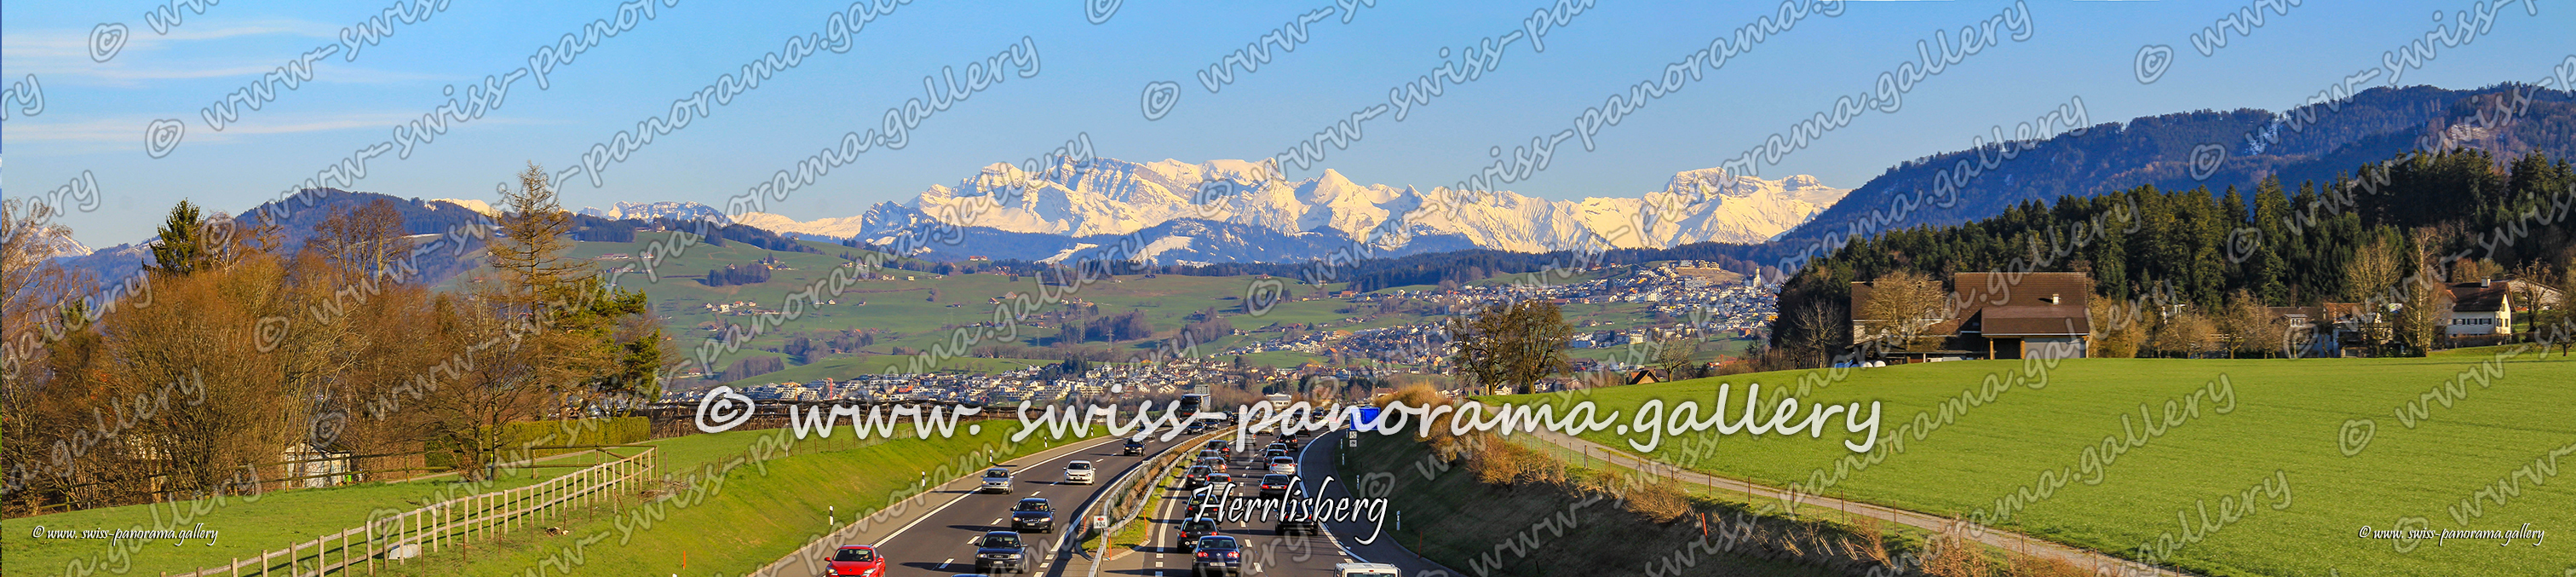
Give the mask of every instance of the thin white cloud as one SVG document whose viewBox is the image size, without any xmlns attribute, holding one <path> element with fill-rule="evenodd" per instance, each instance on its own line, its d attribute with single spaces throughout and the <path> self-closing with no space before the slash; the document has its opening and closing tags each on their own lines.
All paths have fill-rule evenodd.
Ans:
<svg viewBox="0 0 2576 577">
<path fill-rule="evenodd" d="M 244 36 L 267 35 L 291 35 L 322 39 L 336 39 L 338 28 L 327 24 L 294 20 L 274 20 L 222 28 L 200 30 L 185 28 L 173 29 L 169 34 L 157 35 L 137 34 L 137 43 L 155 39 L 173 41 L 193 41 L 212 40 Z M 129 43 L 128 48 L 134 48 L 137 44 Z"/>
<path fill-rule="evenodd" d="M 293 56 L 257 55 L 222 48 L 225 40 L 280 36 L 336 40 L 339 27 L 315 22 L 269 19 L 216 28 L 173 28 L 166 34 L 158 34 L 136 22 L 128 25 L 126 42 L 107 63 L 91 59 L 91 29 L 14 31 L 0 41 L 0 53 L 7 54 L 6 75 L 34 74 L 49 80 L 58 79 L 71 84 L 137 88 L 156 80 L 180 80 L 237 76 L 257 76 L 273 69 Z M 361 74 L 340 80 L 362 82 L 413 79 L 398 76 Z M 172 62 L 176 55 L 196 62 Z"/>
<path fill-rule="evenodd" d="M 190 144 L 229 142 L 252 136 L 358 130 L 389 130 L 397 124 L 418 118 L 423 113 L 377 112 L 356 112 L 325 116 L 301 115 L 291 118 L 256 119 L 245 118 L 220 132 L 209 130 L 195 118 L 182 119 L 190 123 L 184 142 Z M 68 121 L 46 121 L 36 117 L 9 120 L 5 138 L 12 145 L 40 142 L 79 142 L 141 145 L 145 129 L 153 119 L 145 117 L 123 117 Z M 474 121 L 475 125 L 528 124 L 502 117 L 486 117 Z"/>
</svg>

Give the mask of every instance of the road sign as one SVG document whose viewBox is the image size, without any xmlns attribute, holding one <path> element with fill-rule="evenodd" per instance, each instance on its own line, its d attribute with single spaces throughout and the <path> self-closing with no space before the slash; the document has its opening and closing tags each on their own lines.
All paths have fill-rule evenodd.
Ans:
<svg viewBox="0 0 2576 577">
<path fill-rule="evenodd" d="M 1373 430 L 1373 424 L 1379 419 L 1382 409 L 1378 407 L 1367 407 L 1355 407 L 1348 413 L 1352 419 L 1352 431 L 1358 431 Z"/>
<path fill-rule="evenodd" d="M 1094 530 L 1106 530 L 1109 525 L 1109 518 L 1103 514 L 1092 518 L 1092 523 Z"/>
</svg>

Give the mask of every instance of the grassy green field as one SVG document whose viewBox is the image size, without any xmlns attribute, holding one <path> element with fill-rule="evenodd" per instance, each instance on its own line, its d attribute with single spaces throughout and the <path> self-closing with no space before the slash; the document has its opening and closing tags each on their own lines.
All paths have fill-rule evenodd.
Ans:
<svg viewBox="0 0 2576 577">
<path fill-rule="evenodd" d="M 379 569 L 389 575 L 520 575 L 553 559 L 547 570 L 569 574 L 622 575 L 639 566 L 680 567 L 685 556 L 690 571 L 742 574 L 779 558 L 827 530 L 827 506 L 836 506 L 843 523 L 884 507 L 891 493 L 911 486 L 926 473 L 948 464 L 949 477 L 980 469 L 981 465 L 1062 445 L 1040 434 L 1015 447 L 1006 443 L 1016 424 L 987 420 L 975 435 L 962 424 L 953 438 L 857 441 L 846 433 L 761 449 L 763 436 L 793 439 L 777 429 L 679 437 L 651 442 L 662 451 L 663 473 L 681 479 L 706 471 L 720 471 L 721 482 L 702 480 L 705 497 L 693 500 L 680 484 L 681 496 L 656 508 L 637 495 L 626 495 L 614 503 L 536 525 L 562 527 L 560 536 L 529 528 L 506 534 L 496 543 L 483 541 Z M 360 526 L 375 507 L 415 508 L 439 486 L 422 483 L 274 492 L 254 503 L 234 502 L 191 520 L 223 533 L 214 547 L 195 541 L 179 547 L 155 544 L 135 553 L 132 569 L 147 573 L 221 564 L 322 533 Z M 5 575 L 61 575 L 70 561 L 98 556 L 107 549 L 107 540 L 7 538 Z M 58 530 L 151 526 L 151 513 L 139 506 L 85 511 L 8 520 L 0 529 L 27 534 L 35 524 Z M 494 490 L 530 482 L 520 479 L 494 485 Z"/>
<path fill-rule="evenodd" d="M 514 469 L 487 482 L 462 482 L 451 475 L 407 482 L 367 483 L 335 487 L 272 492 L 264 495 L 232 496 L 185 502 L 92 509 L 0 521 L 0 530 L 14 537 L 0 540 L 7 560 L 5 575 L 63 575 L 66 565 L 76 561 L 85 566 L 109 562 L 109 539 L 29 539 L 38 525 L 48 530 L 153 529 L 156 521 L 188 517 L 188 523 L 176 528 L 193 528 L 197 522 L 220 534 L 210 547 L 203 539 L 180 546 L 150 546 L 133 553 L 133 567 L 163 569 L 224 564 L 233 556 L 257 556 L 259 548 L 281 549 L 285 544 L 362 525 L 370 512 L 379 508 L 412 509 L 437 500 L 515 488 L 574 470 L 567 468 Z M 596 463 L 596 457 L 581 455 L 546 462 L 550 464 Z M 112 570 L 116 564 L 109 563 L 101 570 Z"/>
<path fill-rule="evenodd" d="M 2374 575 L 2553 574 L 2575 558 L 2525 541 L 2425 541 L 2404 553 L 2399 540 L 2361 538 L 2360 529 L 2557 529 L 2576 526 L 2576 484 L 2555 476 L 2555 458 L 2575 453 L 2576 360 L 2523 358 L 2494 365 L 2501 375 L 2478 371 L 2493 349 L 2410 359 L 2184 360 L 2099 359 L 2066 361 L 2037 380 L 2022 361 L 1933 363 L 1854 371 L 1837 383 L 1821 371 L 1765 373 L 1591 391 L 1589 399 L 1627 425 L 1645 400 L 1700 401 L 1703 419 L 1721 381 L 1735 385 L 1729 421 L 1741 414 L 1745 385 L 1764 383 L 1766 396 L 1808 377 L 1828 382 L 1805 398 L 1822 403 L 1883 402 L 1879 441 L 1869 456 L 1845 449 L 1846 425 L 1839 415 L 1821 438 L 1692 433 L 1708 443 L 1669 438 L 1650 456 L 1706 472 L 1937 514 L 1989 519 L 2017 531 L 2131 558 L 2149 558 L 2208 575 Z M 2492 375 L 2486 385 L 2473 378 L 2410 423 L 2397 413 L 2463 373 Z M 2142 408 L 2163 422 L 2166 401 L 2186 402 L 2205 387 L 2233 397 L 2202 394 L 2202 414 L 2146 428 Z M 1613 431 L 1586 434 L 1590 440 L 1624 448 L 1647 437 Z M 2256 491 L 2250 513 L 2239 500 L 2267 481 L 2287 480 L 2287 497 Z M 1580 402 L 1581 398 L 1544 395 L 1498 398 L 1507 402 Z M 2523 476 L 2514 492 L 2492 488 L 2514 474 Z M 1989 374 L 2009 388 L 1985 395 Z M 2217 413 L 2221 399 L 2233 400 L 2231 412 Z"/>
</svg>

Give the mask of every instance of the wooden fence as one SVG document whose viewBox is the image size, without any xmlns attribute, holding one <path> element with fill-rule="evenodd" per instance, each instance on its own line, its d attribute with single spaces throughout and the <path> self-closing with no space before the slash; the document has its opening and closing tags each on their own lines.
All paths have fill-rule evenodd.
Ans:
<svg viewBox="0 0 2576 577">
<path fill-rule="evenodd" d="M 654 447 L 636 446 L 639 452 L 532 485 L 457 498 L 392 515 L 374 518 L 361 526 L 298 543 L 248 559 L 238 559 L 222 567 L 201 568 L 182 577 L 273 575 L 286 577 L 354 574 L 361 566 L 371 575 L 379 562 L 398 562 L 481 540 L 486 542 L 529 523 L 562 516 L 567 508 L 589 505 L 617 497 L 621 492 L 637 490 L 653 479 L 659 467 L 659 454 Z M 596 448 L 600 453 L 617 456 L 607 448 Z"/>
</svg>

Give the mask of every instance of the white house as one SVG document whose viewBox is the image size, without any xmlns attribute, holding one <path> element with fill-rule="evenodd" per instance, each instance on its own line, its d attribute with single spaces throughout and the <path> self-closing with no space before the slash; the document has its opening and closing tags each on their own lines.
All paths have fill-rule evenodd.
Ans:
<svg viewBox="0 0 2576 577">
<path fill-rule="evenodd" d="M 2452 336 L 2477 335 L 2512 335 L 2512 299 L 2507 285 L 2483 280 L 2478 282 L 2454 284 L 2450 289 L 2454 303 L 2447 333 Z"/>
</svg>

